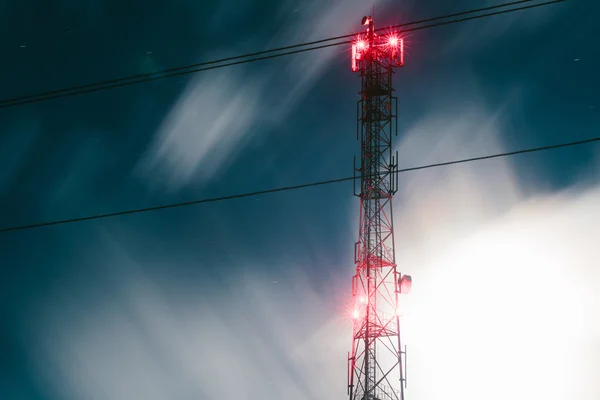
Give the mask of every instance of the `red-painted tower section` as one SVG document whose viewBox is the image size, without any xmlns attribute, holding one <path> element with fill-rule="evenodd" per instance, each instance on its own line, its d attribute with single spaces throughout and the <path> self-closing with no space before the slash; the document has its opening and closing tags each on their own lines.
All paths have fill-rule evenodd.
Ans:
<svg viewBox="0 0 600 400">
<path fill-rule="evenodd" d="M 411 278 L 398 272 L 395 261 L 394 235 L 392 213 L 392 198 L 397 190 L 397 153 L 393 152 L 392 137 L 397 135 L 397 98 L 393 96 L 392 79 L 395 68 L 403 66 L 403 40 L 393 33 L 381 35 L 376 34 L 372 17 L 364 17 L 362 23 L 368 29 L 358 37 L 352 47 L 352 71 L 360 73 L 362 85 L 361 97 L 357 105 L 357 138 L 361 144 L 360 166 L 354 168 L 360 175 L 360 190 L 354 194 L 360 198 L 360 224 L 358 241 L 355 245 L 356 273 L 352 281 L 352 290 L 354 303 L 353 318 L 354 322 L 352 351 L 349 355 L 349 372 L 348 393 L 351 400 L 404 400 L 406 352 L 401 347 L 398 305 L 400 293 L 406 293 L 410 289 Z"/>
</svg>

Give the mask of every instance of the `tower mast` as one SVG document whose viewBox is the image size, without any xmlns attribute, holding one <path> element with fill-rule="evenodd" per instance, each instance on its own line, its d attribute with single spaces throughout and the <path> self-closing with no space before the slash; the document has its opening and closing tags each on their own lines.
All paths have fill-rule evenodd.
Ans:
<svg viewBox="0 0 600 400">
<path fill-rule="evenodd" d="M 353 318 L 353 343 L 349 359 L 349 372 L 348 393 L 351 400 L 404 400 L 405 377 L 404 366 L 406 353 L 401 349 L 398 303 L 400 293 L 406 293 L 410 288 L 412 279 L 408 275 L 400 276 L 395 261 L 394 234 L 392 212 L 392 198 L 397 190 L 397 153 L 393 154 L 392 137 L 397 135 L 397 98 L 393 96 L 392 79 L 395 68 L 403 66 L 403 41 L 394 32 L 380 37 L 375 31 L 373 17 L 363 17 L 362 24 L 367 28 L 365 33 L 358 36 L 352 47 L 352 71 L 361 73 L 361 97 L 357 105 L 357 138 L 361 143 L 360 164 L 354 168 L 360 175 L 360 188 L 353 191 L 360 200 L 360 215 L 359 238 L 355 245 L 356 273 L 352 281 L 352 291 L 354 303 Z"/>
</svg>

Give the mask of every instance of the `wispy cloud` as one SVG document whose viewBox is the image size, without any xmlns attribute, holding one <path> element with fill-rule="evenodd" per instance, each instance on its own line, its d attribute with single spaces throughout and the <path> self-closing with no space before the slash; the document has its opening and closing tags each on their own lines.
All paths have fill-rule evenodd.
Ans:
<svg viewBox="0 0 600 400">
<path fill-rule="evenodd" d="M 114 400 L 143 397 L 150 399 L 234 398 L 257 399 L 286 397 L 292 399 L 334 397 L 340 386 L 329 384 L 344 379 L 344 372 L 335 366 L 344 364 L 345 345 L 349 334 L 338 318 L 331 319 L 326 303 L 301 273 L 282 276 L 276 284 L 260 273 L 237 280 L 227 280 L 215 291 L 210 289 L 210 283 L 199 283 L 194 295 L 182 295 L 180 290 L 164 281 L 160 284 L 141 273 L 128 260 L 122 259 L 120 278 L 124 284 L 111 288 L 112 298 L 83 296 L 87 299 L 78 305 L 60 296 L 46 309 L 40 342 L 32 347 L 41 361 L 51 363 L 52 368 L 41 367 L 43 381 L 52 392 L 65 399 L 85 398 Z"/>
<path fill-rule="evenodd" d="M 258 80 L 244 79 L 239 72 L 227 72 L 210 73 L 201 76 L 187 89 L 161 126 L 158 136 L 142 166 L 143 172 L 154 178 L 150 181 L 163 183 L 169 189 L 179 187 L 192 179 L 201 181 L 209 179 L 221 168 L 226 168 L 232 160 L 244 147 L 244 143 L 250 139 L 249 133 L 261 119 L 260 114 L 260 94 L 264 84 Z"/>
<path fill-rule="evenodd" d="M 477 226 L 491 216 L 496 216 L 516 204 L 522 199 L 517 179 L 508 159 L 501 159 L 488 162 L 479 162 L 475 165 L 458 165 L 426 171 L 404 174 L 401 178 L 402 182 L 397 202 L 414 211 L 405 217 L 419 221 L 420 227 L 413 226 L 411 237 L 433 238 L 445 232 L 441 226 L 449 226 L 454 233 L 459 227 L 466 229 L 471 226 Z M 481 102 L 473 101 L 463 94 L 463 101 L 446 108 L 439 113 L 433 113 L 424 118 L 406 132 L 398 148 L 401 168 L 464 159 L 476 156 L 487 155 L 504 151 L 499 141 L 502 128 L 502 115 L 500 111 L 490 112 Z M 485 196 L 486 191 L 495 196 Z M 454 112 L 455 107 L 461 111 Z"/>
</svg>

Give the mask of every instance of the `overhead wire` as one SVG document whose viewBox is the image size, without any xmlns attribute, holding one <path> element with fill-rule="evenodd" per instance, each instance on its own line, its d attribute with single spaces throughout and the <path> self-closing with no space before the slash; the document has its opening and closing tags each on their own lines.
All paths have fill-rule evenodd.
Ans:
<svg viewBox="0 0 600 400">
<path fill-rule="evenodd" d="M 341 178 L 283 187 L 226 196 L 206 198 L 195 200 L 150 207 L 126 210 L 117 212 L 97 214 L 81 217 L 9 227 L 0 229 L 0 233 L 4 233 L 52 226 L 69 224 L 79 222 L 109 218 L 127 215 L 144 213 L 162 210 L 223 201 L 301 189 L 338 183 L 355 180 L 361 178 L 352 176 Z M 473 162 L 550 150 L 600 142 L 600 136 L 589 139 L 526 149 L 489 155 L 436 163 L 400 169 L 393 173 L 405 173 L 413 171 L 423 170 Z"/>
<path fill-rule="evenodd" d="M 358 34 L 354 33 L 267 50 L 179 67 L 164 70 L 152 73 L 140 74 L 127 77 L 109 80 L 30 95 L 17 97 L 0 101 L 0 109 L 89 93 L 184 75 L 270 59 L 347 44 L 352 41 L 347 40 L 314 46 L 318 44 L 354 37 Z M 405 29 L 402 29 L 400 33 L 415 31 L 437 27 L 519 11 L 545 6 L 562 2 L 566 0 L 552 0 L 544 2 L 503 10 L 447 21 Z M 378 29 L 377 31 L 402 28 L 408 26 L 431 22 L 501 8 L 511 7 L 520 4 L 529 3 L 535 0 L 522 0 L 491 6 L 400 24 Z M 308 46 L 313 47 L 302 48 Z"/>
</svg>

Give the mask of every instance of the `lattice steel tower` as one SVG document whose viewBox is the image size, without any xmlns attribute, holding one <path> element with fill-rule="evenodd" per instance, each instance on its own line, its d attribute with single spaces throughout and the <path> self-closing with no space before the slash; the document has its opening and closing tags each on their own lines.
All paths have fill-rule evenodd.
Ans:
<svg viewBox="0 0 600 400">
<path fill-rule="evenodd" d="M 353 344 L 349 359 L 349 372 L 348 393 L 351 400 L 403 400 L 406 380 L 404 368 L 406 352 L 401 348 L 398 303 L 400 293 L 410 291 L 411 279 L 408 275 L 401 276 L 396 267 L 392 213 L 392 198 L 397 190 L 397 153 L 393 154 L 392 137 L 397 135 L 397 98 L 393 96 L 392 79 L 395 68 L 403 65 L 403 41 L 394 33 L 376 35 L 372 17 L 364 17 L 362 23 L 368 29 L 357 38 L 352 47 L 352 71 L 360 73 L 362 84 L 361 97 L 357 105 L 357 138 L 361 144 L 360 166 L 354 168 L 360 175 L 360 191 L 353 191 L 360 199 L 360 224 L 358 241 L 355 245 L 356 273 L 352 281 L 353 305 Z"/>
</svg>

